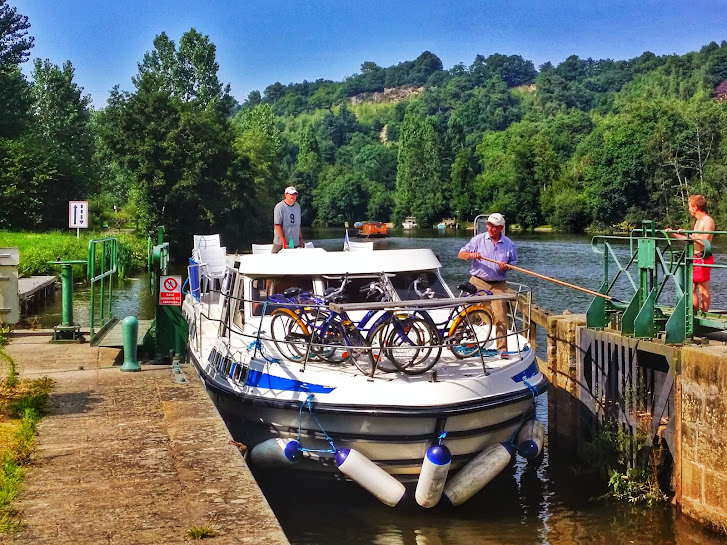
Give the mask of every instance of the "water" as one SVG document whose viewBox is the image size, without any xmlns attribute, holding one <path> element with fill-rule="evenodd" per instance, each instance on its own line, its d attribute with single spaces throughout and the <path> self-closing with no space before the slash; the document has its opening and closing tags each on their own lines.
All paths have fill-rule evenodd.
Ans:
<svg viewBox="0 0 727 545">
<path fill-rule="evenodd" d="M 388 508 L 352 482 L 292 480 L 288 474 L 257 475 L 260 485 L 293 545 L 374 544 L 381 545 L 496 544 L 547 544 L 551 545 L 590 544 L 625 544 L 727 545 L 727 539 L 710 533 L 669 506 L 649 508 L 622 503 L 593 502 L 589 499 L 597 491 L 597 483 L 578 476 L 573 461 L 552 454 L 546 449 L 542 466 L 530 469 L 519 459 L 466 504 L 455 509 Z M 602 257 L 590 249 L 590 237 L 549 234 L 509 233 L 517 247 L 520 267 L 596 291 L 601 283 Z M 434 230 L 392 231 L 393 237 L 374 241 L 375 248 L 431 248 L 441 259 L 445 279 L 452 288 L 468 278 L 468 264 L 456 257 L 459 250 L 469 239 L 470 234 L 463 231 L 440 234 Z M 590 295 L 518 272 L 509 272 L 509 279 L 532 286 L 535 303 L 556 313 L 566 310 L 583 313 L 592 299 Z M 146 276 L 124 282 L 115 291 L 115 314 L 120 317 L 133 314 L 145 319 L 153 316 L 153 303 Z M 343 230 L 305 231 L 306 239 L 327 250 L 341 250 Z M 727 308 L 727 275 L 715 270 L 712 283 L 713 307 Z M 75 290 L 74 314 L 76 321 L 87 324 L 89 289 Z M 51 326 L 61 321 L 60 296 L 41 318 L 42 323 Z M 547 424 L 547 399 L 540 395 L 536 411 L 539 419 Z M 717 242 L 714 254 L 725 254 Z"/>
</svg>

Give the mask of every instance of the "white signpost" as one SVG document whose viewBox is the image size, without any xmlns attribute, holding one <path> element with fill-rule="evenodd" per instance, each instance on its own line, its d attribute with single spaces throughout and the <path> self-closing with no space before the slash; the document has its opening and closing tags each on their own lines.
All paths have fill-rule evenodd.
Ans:
<svg viewBox="0 0 727 545">
<path fill-rule="evenodd" d="M 89 228 L 88 209 L 88 201 L 69 201 L 69 228 L 76 228 L 77 232 L 77 236 L 79 238 L 80 228 Z"/>
</svg>

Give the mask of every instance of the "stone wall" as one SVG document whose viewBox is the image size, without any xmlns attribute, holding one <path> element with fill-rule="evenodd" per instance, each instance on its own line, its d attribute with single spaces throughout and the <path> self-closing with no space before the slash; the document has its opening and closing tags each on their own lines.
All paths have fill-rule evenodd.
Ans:
<svg viewBox="0 0 727 545">
<path fill-rule="evenodd" d="M 660 343 L 620 337 L 623 344 L 638 343 L 639 349 L 650 353 L 664 355 L 674 369 L 673 405 L 674 411 L 666 430 L 660 429 L 668 443 L 674 459 L 673 485 L 676 493 L 674 501 L 684 514 L 722 534 L 727 534 L 727 343 L 715 343 L 680 347 L 666 346 Z M 560 315 L 548 317 L 547 334 L 547 361 L 543 370 L 551 383 L 548 402 L 549 408 L 548 445 L 559 452 L 580 457 L 583 453 L 583 443 L 596 409 L 594 404 L 583 387 L 583 332 L 598 336 L 621 337 L 615 333 L 585 331 L 585 317 L 581 315 Z"/>
<path fill-rule="evenodd" d="M 551 384 L 548 394 L 548 445 L 563 453 L 579 454 L 582 450 L 584 408 L 579 395 L 577 360 L 578 353 L 577 332 L 579 327 L 585 325 L 585 315 L 560 315 L 548 317 L 547 336 L 547 356 L 545 373 Z"/>
<path fill-rule="evenodd" d="M 681 372 L 678 377 L 676 391 L 677 441 L 675 457 L 675 467 L 676 501 L 683 513 L 722 533 L 727 533 L 727 412 L 727 346 L 723 344 L 702 346 L 689 345 L 681 350 Z"/>
</svg>

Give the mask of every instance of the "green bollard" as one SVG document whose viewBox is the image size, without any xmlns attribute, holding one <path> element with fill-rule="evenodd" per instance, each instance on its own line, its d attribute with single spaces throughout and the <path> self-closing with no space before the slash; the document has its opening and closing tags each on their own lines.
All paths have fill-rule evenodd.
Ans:
<svg viewBox="0 0 727 545">
<path fill-rule="evenodd" d="M 61 265 L 62 298 L 62 320 L 61 325 L 67 327 L 73 325 L 73 265 L 69 263 Z"/>
<path fill-rule="evenodd" d="M 127 316 L 122 321 L 122 333 L 124 353 L 124 361 L 120 371 L 134 372 L 141 370 L 137 357 L 138 319 L 133 316 Z"/>
</svg>

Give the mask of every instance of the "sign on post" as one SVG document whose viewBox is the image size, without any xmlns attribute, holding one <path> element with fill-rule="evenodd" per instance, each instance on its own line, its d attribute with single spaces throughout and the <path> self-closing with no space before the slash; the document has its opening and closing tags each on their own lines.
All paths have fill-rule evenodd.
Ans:
<svg viewBox="0 0 727 545">
<path fill-rule="evenodd" d="M 88 228 L 89 225 L 88 220 L 88 201 L 69 201 L 69 228 Z"/>
<path fill-rule="evenodd" d="M 181 306 L 182 300 L 181 286 L 182 286 L 181 276 L 160 276 L 159 301 L 159 305 Z"/>
<path fill-rule="evenodd" d="M 77 228 L 77 238 L 79 235 L 79 228 L 89 228 L 88 207 L 88 201 L 69 201 L 69 228 Z"/>
</svg>

